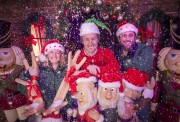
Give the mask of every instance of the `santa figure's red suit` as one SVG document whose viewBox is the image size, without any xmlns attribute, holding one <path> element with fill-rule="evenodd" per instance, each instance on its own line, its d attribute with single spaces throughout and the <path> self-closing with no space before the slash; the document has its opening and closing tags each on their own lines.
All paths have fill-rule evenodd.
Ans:
<svg viewBox="0 0 180 122">
<path fill-rule="evenodd" d="M 89 118 L 88 112 L 95 109 L 95 110 L 99 111 L 98 107 L 96 106 L 93 107 L 85 111 L 86 112 L 82 115 L 79 115 L 78 120 L 78 122 L 97 122 L 95 120 L 90 117 Z"/>
</svg>

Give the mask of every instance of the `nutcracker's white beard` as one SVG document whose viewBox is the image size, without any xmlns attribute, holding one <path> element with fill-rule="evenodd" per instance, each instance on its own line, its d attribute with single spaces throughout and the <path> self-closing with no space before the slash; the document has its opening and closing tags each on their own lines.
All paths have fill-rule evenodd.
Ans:
<svg viewBox="0 0 180 122">
<path fill-rule="evenodd" d="M 117 106 L 118 98 L 118 94 L 116 97 L 114 101 L 103 100 L 100 96 L 100 91 L 101 87 L 99 87 L 97 97 L 99 105 L 100 105 L 100 109 L 103 110 L 109 108 L 116 108 Z"/>
<path fill-rule="evenodd" d="M 97 97 L 93 95 L 91 89 L 86 89 L 88 93 L 88 99 L 89 99 L 87 104 L 86 104 L 82 106 L 78 105 L 79 114 L 82 115 L 87 111 L 85 110 L 87 110 L 93 107 L 97 104 Z"/>
</svg>

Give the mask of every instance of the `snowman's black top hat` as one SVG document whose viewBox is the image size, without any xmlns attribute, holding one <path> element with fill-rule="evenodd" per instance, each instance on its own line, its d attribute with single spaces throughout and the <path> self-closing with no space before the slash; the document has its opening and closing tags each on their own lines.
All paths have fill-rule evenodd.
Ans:
<svg viewBox="0 0 180 122">
<path fill-rule="evenodd" d="M 3 20 L 0 20 L 0 45 L 1 49 L 3 47 L 9 47 L 10 43 L 9 38 L 10 40 L 11 30 L 11 23 Z"/>
</svg>

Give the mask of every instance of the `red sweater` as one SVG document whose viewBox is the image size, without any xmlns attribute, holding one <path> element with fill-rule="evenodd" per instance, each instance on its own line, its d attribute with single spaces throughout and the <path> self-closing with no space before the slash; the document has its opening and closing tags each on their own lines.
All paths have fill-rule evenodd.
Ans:
<svg viewBox="0 0 180 122">
<path fill-rule="evenodd" d="M 98 111 L 99 111 L 98 107 L 96 106 L 95 106 L 91 108 L 86 111 L 83 115 L 79 115 L 78 120 L 78 122 L 95 122 L 95 120 L 91 118 L 88 114 L 88 112 L 94 109 Z"/>
<path fill-rule="evenodd" d="M 99 66 L 100 68 L 101 73 L 100 75 L 104 73 L 110 73 L 115 71 L 115 72 L 119 71 L 120 67 L 117 60 L 116 59 L 112 52 L 112 51 L 107 48 L 98 48 L 98 49 L 95 55 L 91 56 L 87 56 L 84 52 L 84 49 L 82 49 L 77 61 L 78 63 L 85 57 L 86 57 L 86 61 L 85 62 L 81 68 L 81 70 L 85 70 L 84 69 L 86 70 L 88 65 L 94 65 L 92 64 Z"/>
</svg>

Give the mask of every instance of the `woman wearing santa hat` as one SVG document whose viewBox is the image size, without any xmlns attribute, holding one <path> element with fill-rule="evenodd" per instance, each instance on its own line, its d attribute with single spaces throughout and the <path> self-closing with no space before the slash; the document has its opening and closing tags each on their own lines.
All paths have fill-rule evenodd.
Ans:
<svg viewBox="0 0 180 122">
<path fill-rule="evenodd" d="M 39 67 L 39 82 L 38 80 L 40 90 L 41 90 L 43 98 L 45 103 L 45 107 L 47 108 L 51 105 L 56 94 L 60 84 L 63 79 L 66 72 L 66 66 L 65 57 L 64 53 L 65 51 L 64 47 L 60 44 L 58 40 L 51 40 L 47 42 L 42 49 L 41 54 L 39 57 L 40 62 L 44 62 Z M 59 122 L 62 121 L 61 118 L 60 114 L 55 114 L 53 113 L 42 117 L 42 122 L 50 122 L 48 121 L 57 122 L 55 121 Z"/>
<path fill-rule="evenodd" d="M 40 56 L 38 57 L 39 59 L 39 64 L 38 69 L 33 68 L 32 66 L 28 73 L 32 76 L 33 72 L 37 72 L 38 76 L 38 82 L 39 88 L 41 92 L 43 100 L 45 105 L 44 108 L 47 108 L 52 104 L 53 100 L 62 81 L 66 72 L 66 65 L 64 51 L 65 53 L 64 47 L 60 44 L 58 40 L 49 40 L 43 47 Z M 42 117 L 41 122 L 61 122 L 62 120 L 62 118 L 58 110 L 58 113 L 53 113 L 45 115 L 42 115 Z M 42 110 L 38 110 L 38 112 L 43 112 L 43 108 Z M 32 104 L 31 107 L 33 107 Z"/>
</svg>

